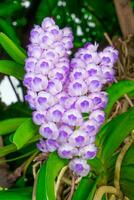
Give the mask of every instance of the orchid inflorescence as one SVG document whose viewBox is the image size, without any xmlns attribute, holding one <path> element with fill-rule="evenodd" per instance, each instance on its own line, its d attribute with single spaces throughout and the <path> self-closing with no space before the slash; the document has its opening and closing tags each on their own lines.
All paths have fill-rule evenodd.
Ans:
<svg viewBox="0 0 134 200">
<path fill-rule="evenodd" d="M 42 23 L 41 26 L 35 25 L 30 34 L 30 43 L 28 46 L 28 57 L 25 62 L 25 67 L 26 73 L 24 79 L 24 84 L 27 88 L 27 93 L 25 99 L 33 110 L 33 119 L 34 123 L 40 126 L 39 132 L 42 137 L 37 145 L 38 149 L 45 153 L 56 151 L 61 158 L 70 159 L 69 168 L 76 174 L 80 176 L 85 176 L 90 172 L 90 167 L 86 160 L 92 159 L 96 156 L 97 148 L 95 145 L 95 137 L 99 130 L 105 119 L 105 114 L 103 110 L 107 106 L 108 96 L 106 92 L 102 91 L 104 85 L 109 82 L 113 82 L 114 78 L 114 71 L 113 67 L 118 57 L 118 51 L 111 47 L 106 47 L 102 52 L 97 52 L 98 45 L 89 43 L 85 44 L 84 47 L 79 49 L 71 60 L 69 59 L 73 45 L 73 34 L 70 28 L 66 27 L 60 30 L 52 18 L 45 18 Z"/>
</svg>

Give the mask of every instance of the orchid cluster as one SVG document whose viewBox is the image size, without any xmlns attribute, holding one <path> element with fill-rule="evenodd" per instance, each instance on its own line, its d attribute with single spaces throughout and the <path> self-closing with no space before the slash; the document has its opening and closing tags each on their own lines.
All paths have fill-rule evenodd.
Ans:
<svg viewBox="0 0 134 200">
<path fill-rule="evenodd" d="M 90 167 L 86 160 L 92 159 L 96 156 L 97 148 L 95 145 L 95 138 L 97 133 L 105 118 L 104 108 L 106 107 L 108 99 L 106 92 L 102 91 L 104 84 L 114 81 L 114 71 L 113 67 L 118 57 L 118 51 L 110 47 L 105 48 L 102 52 L 97 52 L 98 45 L 96 44 L 87 43 L 84 47 L 79 49 L 75 55 L 70 61 L 69 57 L 73 46 L 73 35 L 71 29 L 67 27 L 62 29 L 57 26 L 52 18 L 45 18 L 40 26 L 36 25 L 32 30 L 30 34 L 30 43 L 28 46 L 28 58 L 26 59 L 25 66 L 26 74 L 24 80 L 24 84 L 27 88 L 27 94 L 25 98 L 33 110 L 33 119 L 34 123 L 40 126 L 39 131 L 40 135 L 42 136 L 37 146 L 42 152 L 51 152 L 56 151 L 61 158 L 70 159 L 69 167 L 74 173 L 80 176 L 85 176 L 90 172 Z"/>
</svg>

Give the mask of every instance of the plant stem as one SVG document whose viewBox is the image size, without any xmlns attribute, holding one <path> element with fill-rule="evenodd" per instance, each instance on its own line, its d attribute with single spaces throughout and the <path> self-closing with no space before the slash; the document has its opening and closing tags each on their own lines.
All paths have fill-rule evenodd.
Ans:
<svg viewBox="0 0 134 200">
<path fill-rule="evenodd" d="M 26 160 L 23 170 L 23 175 L 25 178 L 26 172 L 29 166 L 34 159 L 35 157 L 39 152 L 37 149 L 32 155 L 33 156 L 31 156 Z"/>
<path fill-rule="evenodd" d="M 110 200 L 116 200 L 116 198 L 114 194 L 113 193 L 109 199 Z"/>
<path fill-rule="evenodd" d="M 131 137 L 129 137 L 128 140 L 122 149 L 116 161 L 115 169 L 114 184 L 117 190 L 120 190 L 120 182 L 119 184 L 120 180 L 120 177 L 121 165 L 124 157 L 129 148 L 132 144 L 133 142 L 133 138 Z"/>
<path fill-rule="evenodd" d="M 112 186 L 102 186 L 100 187 L 99 187 L 95 194 L 95 195 L 93 200 L 101 200 L 104 194 L 107 193 L 115 194 L 116 196 L 120 196 L 118 197 L 122 199 L 122 193 L 114 187 Z"/>
<path fill-rule="evenodd" d="M 68 198 L 67 199 L 67 200 L 71 200 L 75 189 L 75 178 L 76 177 L 72 176 L 72 181 L 71 190 Z"/>
<path fill-rule="evenodd" d="M 60 172 L 59 176 L 58 176 L 55 188 L 55 196 L 57 197 L 58 190 L 61 182 L 61 178 L 62 179 L 64 174 L 68 167 L 66 165 L 65 168 L 64 166 Z"/>
</svg>

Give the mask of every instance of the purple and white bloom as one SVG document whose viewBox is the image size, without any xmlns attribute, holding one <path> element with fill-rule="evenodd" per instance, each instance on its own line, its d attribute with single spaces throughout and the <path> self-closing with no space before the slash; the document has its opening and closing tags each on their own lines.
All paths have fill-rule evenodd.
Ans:
<svg viewBox="0 0 134 200">
<path fill-rule="evenodd" d="M 86 68 L 86 65 L 84 61 L 79 58 L 76 58 L 76 57 L 72 59 L 71 62 L 70 67 L 71 65 L 71 69 L 73 69 L 77 67 L 78 68 L 84 68 L 82 69 Z"/>
<path fill-rule="evenodd" d="M 28 90 L 26 95 L 25 96 L 25 102 L 26 100 L 29 104 L 31 108 L 31 109 L 35 109 L 36 107 L 35 99 L 37 98 L 37 94 L 34 92 L 30 90 Z"/>
<path fill-rule="evenodd" d="M 32 57 L 30 57 L 26 59 L 25 62 L 25 67 L 24 67 L 27 73 L 28 72 L 34 72 L 35 70 L 36 65 L 37 63 L 37 59 Z"/>
<path fill-rule="evenodd" d="M 42 53 L 41 59 L 42 58 L 43 58 L 50 62 L 54 65 L 55 62 L 58 62 L 58 57 L 59 59 L 58 53 L 56 53 L 54 49 L 49 49 L 51 50 L 44 50 Z"/>
<path fill-rule="evenodd" d="M 30 44 L 29 46 L 28 44 L 28 56 L 30 57 L 34 57 L 36 59 L 40 59 L 43 51 L 39 46 L 39 45 L 34 44 Z"/>
<path fill-rule="evenodd" d="M 53 95 L 47 92 L 41 91 L 43 92 L 39 92 L 37 97 L 36 100 L 36 106 L 37 110 L 44 111 L 57 103 L 57 101 Z"/>
<path fill-rule="evenodd" d="M 103 109 L 106 107 L 108 100 L 108 96 L 106 92 L 93 92 L 95 93 L 91 93 L 89 96 L 90 100 L 91 98 L 92 104 L 92 110 Z"/>
<path fill-rule="evenodd" d="M 51 79 L 57 79 L 63 83 L 65 82 L 66 78 L 66 74 L 64 70 L 65 69 L 59 68 L 51 70 L 48 74 L 48 78 Z"/>
<path fill-rule="evenodd" d="M 71 31 L 70 27 L 66 27 L 62 29 L 63 37 L 72 37 L 73 39 L 72 29 Z"/>
<path fill-rule="evenodd" d="M 40 139 L 38 143 L 36 144 L 38 149 L 43 152 L 46 153 L 48 153 L 49 152 L 46 145 L 46 141 L 44 139 Z"/>
<path fill-rule="evenodd" d="M 86 49 L 90 52 L 96 52 L 98 48 L 99 45 L 95 42 L 95 44 L 93 44 L 89 42 L 85 44 L 84 47 Z"/>
<path fill-rule="evenodd" d="M 62 93 L 58 93 L 55 97 L 61 106 L 62 105 L 64 108 L 65 106 L 65 104 L 68 98 L 68 94 L 65 92 L 60 92 Z"/>
<path fill-rule="evenodd" d="M 115 77 L 115 70 L 112 68 L 110 68 L 106 66 L 102 66 L 101 69 L 102 67 L 102 81 L 104 84 L 109 82 L 109 83 L 114 81 Z"/>
<path fill-rule="evenodd" d="M 63 116 L 65 110 L 61 105 L 57 104 L 56 105 L 50 108 L 47 112 L 46 117 L 48 121 L 56 122 L 56 123 L 60 122 Z"/>
<path fill-rule="evenodd" d="M 96 110 L 92 112 L 89 116 L 89 120 L 95 120 L 100 124 L 104 123 L 105 119 L 105 114 L 103 110 Z"/>
<path fill-rule="evenodd" d="M 87 113 L 91 112 L 93 108 L 93 104 L 91 99 L 89 97 L 85 96 L 80 96 L 82 97 L 79 97 L 75 104 L 75 106 L 77 109 L 78 110 L 82 113 Z"/>
<path fill-rule="evenodd" d="M 47 49 L 52 47 L 52 43 L 53 44 L 55 40 L 52 34 L 53 33 L 48 32 L 46 32 L 39 35 L 39 44 L 42 49 L 47 50 Z"/>
<path fill-rule="evenodd" d="M 75 67 L 71 73 L 70 72 L 70 77 L 71 81 L 75 81 L 81 79 L 81 80 L 85 80 L 88 76 L 87 72 L 84 68 L 76 67 L 76 69 Z"/>
<path fill-rule="evenodd" d="M 49 92 L 53 95 L 55 95 L 61 92 L 63 87 L 62 86 L 61 80 L 60 82 L 58 79 L 55 79 L 53 80 L 48 81 L 48 85 L 47 90 Z"/>
<path fill-rule="evenodd" d="M 98 131 L 100 126 L 96 120 L 92 119 L 91 120 L 85 121 L 83 123 L 81 127 L 81 129 L 85 131 L 87 134 L 87 135 L 91 137 L 92 136 L 96 135 Z"/>
<path fill-rule="evenodd" d="M 24 85 L 27 89 L 32 91 L 32 82 L 34 77 L 34 73 L 30 72 L 29 72 L 25 74 L 23 82 Z"/>
<path fill-rule="evenodd" d="M 32 82 L 32 83 L 31 87 L 33 91 L 38 92 L 46 89 L 48 85 L 48 78 L 45 76 L 41 74 L 36 74 L 33 79 Z"/>
<path fill-rule="evenodd" d="M 104 66 L 112 67 L 114 62 L 114 58 L 112 54 L 113 53 L 107 52 L 100 52 L 99 55 L 101 59 L 100 63 L 103 67 Z"/>
<path fill-rule="evenodd" d="M 87 65 L 86 70 L 88 74 L 88 77 L 96 76 L 101 77 L 102 75 L 102 71 L 100 66 L 93 63 L 91 63 Z"/>
<path fill-rule="evenodd" d="M 73 43 L 72 43 L 72 40 L 70 40 L 70 37 L 63 37 L 62 41 L 66 50 L 73 48 Z M 71 39 L 72 39 L 72 38 Z"/>
<path fill-rule="evenodd" d="M 42 124 L 39 130 L 39 132 L 44 138 L 51 139 L 57 139 L 59 135 L 58 127 L 57 126 L 54 122 L 50 122 Z"/>
<path fill-rule="evenodd" d="M 48 30 L 46 29 L 54 25 L 55 25 L 55 21 L 51 18 L 47 17 L 45 18 L 43 19 L 45 20 L 43 20 L 41 25 L 44 30 L 44 31 Z"/>
<path fill-rule="evenodd" d="M 73 97 L 67 96 L 69 97 L 65 100 L 64 105 L 65 109 L 68 109 L 66 110 L 73 108 L 75 108 L 75 104 L 78 98 L 79 97 Z"/>
<path fill-rule="evenodd" d="M 56 140 L 52 138 L 53 139 L 47 139 L 46 142 L 46 147 L 48 150 L 48 152 L 52 152 L 58 149 L 59 145 L 57 141 L 58 140 Z"/>
<path fill-rule="evenodd" d="M 113 67 L 114 63 L 117 61 L 118 57 L 118 51 L 111 47 L 106 47 L 103 51 L 99 53 L 99 55 L 101 59 L 100 63 L 102 63 L 100 64 L 108 67 Z"/>
<path fill-rule="evenodd" d="M 91 76 L 93 77 L 88 77 L 90 78 L 86 79 L 87 86 L 88 84 L 88 90 L 91 94 L 93 92 L 97 92 L 101 91 L 101 90 L 103 86 L 102 82 L 100 77 L 96 76 Z"/>
<path fill-rule="evenodd" d="M 58 155 L 62 158 L 70 159 L 77 155 L 78 155 L 78 149 L 67 143 L 66 143 L 62 145 L 58 148 Z"/>
<path fill-rule="evenodd" d="M 66 50 L 64 46 L 65 45 L 60 42 L 55 42 L 53 43 L 53 47 L 54 51 L 58 54 L 58 60 L 64 56 L 67 56 L 68 52 Z"/>
<path fill-rule="evenodd" d="M 67 142 L 67 140 L 72 133 L 73 135 L 73 130 L 70 126 L 62 124 L 59 128 L 59 135 L 58 139 L 59 143 L 61 143 L 62 144 Z"/>
<path fill-rule="evenodd" d="M 53 68 L 54 67 L 52 63 L 49 61 L 43 58 L 41 58 L 38 62 L 35 67 L 35 72 L 40 73 L 44 75 L 48 75 L 49 71 L 51 71 Z"/>
<path fill-rule="evenodd" d="M 79 150 L 79 156 L 80 156 L 84 159 L 92 159 L 96 156 L 97 152 L 97 148 L 96 148 L 95 144 L 90 144 L 86 146 L 85 146 Z"/>
<path fill-rule="evenodd" d="M 82 147 L 88 144 L 90 140 L 90 138 L 86 132 L 80 129 L 79 129 L 75 131 L 74 132 L 68 139 L 69 143 L 70 144 L 75 147 Z"/>
<path fill-rule="evenodd" d="M 69 167 L 76 175 L 81 176 L 87 176 L 90 171 L 90 166 L 88 165 L 86 160 L 81 158 L 75 158 L 71 160 L 69 164 Z"/>
<path fill-rule="evenodd" d="M 33 122 L 38 125 L 40 125 L 46 122 L 46 117 L 45 116 L 46 112 L 34 111 L 32 115 L 33 119 Z"/>
<path fill-rule="evenodd" d="M 88 90 L 88 88 L 85 82 L 81 80 L 77 80 L 77 81 L 70 82 L 68 88 L 68 94 L 71 96 L 81 96 L 86 94 Z"/>
<path fill-rule="evenodd" d="M 112 53 L 112 54 L 114 58 L 114 62 L 116 62 L 118 58 L 119 53 L 118 50 L 117 50 L 110 46 L 109 46 L 105 48 L 104 48 L 103 52 L 108 52 Z"/>
<path fill-rule="evenodd" d="M 44 32 L 42 29 L 39 25 L 35 25 L 33 29 L 31 30 L 30 34 L 30 38 L 29 39 L 32 44 L 39 44 L 40 41 L 39 40 L 40 33 L 41 34 L 45 33 Z"/>
<path fill-rule="evenodd" d="M 89 52 L 89 50 L 85 49 L 80 49 L 75 55 L 76 57 L 81 59 L 87 64 L 85 65 L 92 63 L 99 64 L 100 60 L 100 57 L 99 57 L 97 52 Z"/>
<path fill-rule="evenodd" d="M 83 120 L 81 113 L 76 109 L 70 109 L 68 110 L 64 113 L 64 114 L 62 118 L 62 121 L 70 126 L 80 126 L 82 124 Z"/>
</svg>

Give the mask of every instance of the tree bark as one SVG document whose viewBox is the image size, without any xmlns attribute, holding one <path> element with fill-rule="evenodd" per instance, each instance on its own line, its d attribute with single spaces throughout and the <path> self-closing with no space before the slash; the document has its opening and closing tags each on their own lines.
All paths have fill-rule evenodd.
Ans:
<svg viewBox="0 0 134 200">
<path fill-rule="evenodd" d="M 115 7 L 116 9 L 117 15 L 119 22 L 122 33 L 124 37 L 128 36 L 130 34 L 134 34 L 134 16 L 131 3 L 131 0 L 114 0 Z"/>
</svg>

